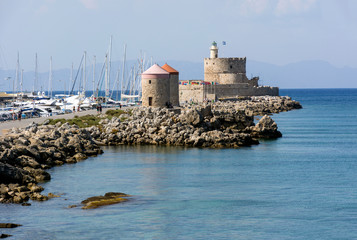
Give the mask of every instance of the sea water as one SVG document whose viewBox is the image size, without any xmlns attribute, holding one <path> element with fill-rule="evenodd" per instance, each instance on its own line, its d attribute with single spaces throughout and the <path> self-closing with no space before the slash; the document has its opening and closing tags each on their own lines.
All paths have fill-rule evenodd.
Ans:
<svg viewBox="0 0 357 240">
<path fill-rule="evenodd" d="M 66 165 L 49 170 L 53 180 L 43 184 L 46 194 L 51 192 L 62 196 L 45 202 L 31 202 L 32 206 L 26 207 L 12 204 L 0 205 L 0 222 L 11 222 L 24 225 L 14 229 L 1 229 L 0 232 L 15 235 L 10 239 L 357 239 L 357 89 L 320 89 L 296 90 L 281 90 L 281 95 L 288 95 L 302 103 L 303 109 L 272 115 L 284 137 L 279 139 L 262 141 L 256 146 L 233 149 L 208 149 L 173 147 L 135 146 L 106 147 L 103 154 L 73 165 Z M 78 208 L 68 208 L 91 196 L 102 195 L 108 192 L 122 192 L 132 195 L 130 202 L 88 210 Z"/>
</svg>

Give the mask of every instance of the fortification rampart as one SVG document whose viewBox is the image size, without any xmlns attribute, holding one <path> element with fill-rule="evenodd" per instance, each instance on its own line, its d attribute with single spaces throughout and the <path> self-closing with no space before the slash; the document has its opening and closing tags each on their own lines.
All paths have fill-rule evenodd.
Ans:
<svg viewBox="0 0 357 240">
<path fill-rule="evenodd" d="M 209 81 L 216 82 L 222 84 L 230 84 L 239 83 L 243 81 L 247 80 L 245 75 L 246 73 L 246 58 L 204 58 L 204 73 L 205 81 Z"/>
<path fill-rule="evenodd" d="M 259 86 L 260 87 L 252 86 L 247 83 L 240 83 L 238 84 L 211 85 L 180 85 L 179 88 L 180 102 L 188 102 L 192 101 L 197 102 L 201 102 L 205 99 L 212 100 L 217 100 L 221 98 L 234 98 L 240 96 L 263 96 L 267 95 L 272 96 L 279 96 L 279 87 Z"/>
<path fill-rule="evenodd" d="M 264 86 L 253 87 L 248 84 L 243 83 L 241 84 L 235 84 L 219 85 L 211 86 L 214 88 L 209 88 L 205 89 L 206 94 L 214 94 L 216 98 L 216 99 L 223 98 L 227 98 L 241 96 L 263 96 L 267 95 L 274 96 L 279 96 L 279 89 L 278 87 L 274 87 Z"/>
<path fill-rule="evenodd" d="M 197 102 L 202 102 L 204 98 L 204 90 L 203 92 L 204 85 L 179 85 L 179 101 L 182 102 L 188 102 L 192 101 Z"/>
<path fill-rule="evenodd" d="M 198 80 L 182 81 L 182 83 L 179 87 L 179 98 L 180 102 L 190 101 L 201 102 L 206 99 L 213 100 L 217 100 L 221 98 L 235 98 L 241 96 L 263 96 L 267 95 L 274 96 L 279 96 L 279 87 L 259 86 L 258 82 L 260 77 L 255 77 L 249 80 L 246 75 L 246 57 L 242 58 L 218 58 L 218 52 L 217 43 L 213 41 L 210 51 L 210 58 L 204 58 L 204 80 Z"/>
</svg>

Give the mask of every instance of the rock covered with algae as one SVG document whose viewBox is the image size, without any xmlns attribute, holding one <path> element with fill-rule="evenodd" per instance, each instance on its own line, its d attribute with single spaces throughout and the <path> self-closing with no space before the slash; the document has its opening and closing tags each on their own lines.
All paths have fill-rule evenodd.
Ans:
<svg viewBox="0 0 357 240">
<path fill-rule="evenodd" d="M 88 198 L 87 199 L 82 201 L 81 203 L 85 205 L 81 208 L 84 209 L 94 209 L 103 206 L 115 204 L 124 202 L 129 201 L 128 197 L 132 197 L 129 195 L 124 193 L 116 192 L 109 192 L 102 196 L 96 196 Z"/>
</svg>

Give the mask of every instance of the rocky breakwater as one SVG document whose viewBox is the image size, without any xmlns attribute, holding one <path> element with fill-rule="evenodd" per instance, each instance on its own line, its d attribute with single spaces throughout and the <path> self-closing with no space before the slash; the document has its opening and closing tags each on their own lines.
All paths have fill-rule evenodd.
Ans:
<svg viewBox="0 0 357 240">
<path fill-rule="evenodd" d="M 105 119 L 100 122 L 101 127 L 95 126 L 86 129 L 95 140 L 105 145 L 140 144 L 168 145 L 175 146 L 179 146 L 224 148 L 248 146 L 259 143 L 257 138 L 269 138 L 281 136 L 274 121 L 269 116 L 265 116 L 262 123 L 255 126 L 253 115 L 246 111 L 232 108 L 212 108 L 212 105 L 199 106 L 183 108 L 181 111 L 170 110 L 165 108 L 149 108 L 141 107 L 135 108 L 128 114 L 123 114 L 118 117 L 113 117 L 111 120 Z M 265 127 L 257 127 L 261 125 Z"/>
<path fill-rule="evenodd" d="M 214 105 L 214 109 L 226 108 L 230 108 L 240 110 L 244 110 L 249 113 L 253 115 L 260 115 L 262 116 L 266 114 L 270 114 L 288 111 L 296 109 L 301 109 L 302 105 L 297 101 L 293 100 L 287 96 L 254 96 L 252 97 L 243 97 L 235 99 L 217 102 Z"/>
<path fill-rule="evenodd" d="M 199 147 L 226 148 L 248 146 L 259 144 L 258 138 L 276 138 L 281 136 L 276 124 L 269 116 L 264 115 L 256 125 L 254 121 L 254 115 L 291 110 L 292 107 L 298 108 L 299 104 L 288 98 L 273 97 L 268 101 L 261 98 L 229 102 L 218 102 L 214 104 L 194 106 L 189 106 L 179 109 L 154 108 L 138 107 L 125 111 L 119 110 L 107 111 L 107 115 L 89 116 L 87 118 L 63 119 L 53 125 L 31 125 L 24 129 L 13 129 L 4 137 L 0 137 L 0 203 L 24 203 L 30 199 L 44 201 L 54 195 L 46 196 L 41 194 L 43 188 L 38 183 L 50 180 L 51 176 L 46 170 L 54 166 L 70 163 L 74 163 L 103 152 L 98 145 L 126 145 L 144 144 Z"/>
<path fill-rule="evenodd" d="M 50 194 L 47 196 L 41 194 L 43 187 L 37 184 L 41 182 L 50 180 L 51 176 L 46 170 L 52 167 L 68 163 L 75 163 L 85 159 L 89 156 L 94 156 L 103 152 L 95 143 L 92 139 L 89 132 L 74 125 L 70 126 L 67 122 L 66 124 L 48 125 L 39 126 L 35 124 L 31 125 L 24 129 L 12 129 L 7 136 L 0 138 L 0 203 L 23 203 L 28 201 L 29 199 L 43 201 L 54 195 Z"/>
</svg>

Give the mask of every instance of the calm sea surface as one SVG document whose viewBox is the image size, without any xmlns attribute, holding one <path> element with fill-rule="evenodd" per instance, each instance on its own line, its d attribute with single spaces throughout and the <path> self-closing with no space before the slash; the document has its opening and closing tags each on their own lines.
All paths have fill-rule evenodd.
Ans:
<svg viewBox="0 0 357 240">
<path fill-rule="evenodd" d="M 277 140 L 261 141 L 261 145 L 237 149 L 206 149 L 146 146 L 132 147 L 125 146 L 105 148 L 103 155 L 72 165 L 67 165 L 51 169 L 52 180 L 44 185 L 46 193 L 64 193 L 62 197 L 43 202 L 32 202 L 32 206 L 26 207 L 15 205 L 0 205 L 0 222 L 14 222 L 24 226 L 14 229 L 0 230 L 1 232 L 15 235 L 10 239 L 357 239 L 357 89 L 344 89 L 314 90 L 281 90 L 281 95 L 288 95 L 302 103 L 304 109 L 272 115 L 284 137 Z M 133 200 L 123 204 L 114 205 L 92 210 L 83 210 L 79 208 L 66 208 L 91 196 L 102 195 L 110 191 L 127 193 L 133 195 Z"/>
</svg>

